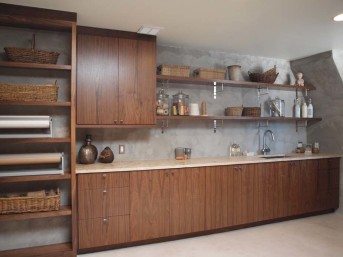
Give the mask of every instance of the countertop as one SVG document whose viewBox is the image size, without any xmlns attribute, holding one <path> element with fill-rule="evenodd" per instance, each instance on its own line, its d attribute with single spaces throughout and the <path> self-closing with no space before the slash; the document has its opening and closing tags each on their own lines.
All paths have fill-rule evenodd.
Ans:
<svg viewBox="0 0 343 257">
<path fill-rule="evenodd" d="M 81 164 L 76 164 L 76 174 L 83 174 L 88 173 L 109 172 L 131 171 L 142 170 L 167 169 L 184 168 L 214 166 L 245 164 L 262 163 L 286 161 L 305 160 L 315 159 L 332 158 L 339 158 L 343 155 L 333 154 L 308 154 L 310 155 L 290 153 L 291 154 L 286 154 L 286 157 L 279 158 L 265 159 L 260 156 L 250 156 L 228 157 L 229 156 L 221 157 L 193 158 L 188 160 L 176 160 L 172 159 L 164 160 L 155 160 L 133 161 L 118 161 L 114 160 L 114 162 L 109 164 L 100 163 L 96 162 L 96 163 L 87 165 Z"/>
</svg>

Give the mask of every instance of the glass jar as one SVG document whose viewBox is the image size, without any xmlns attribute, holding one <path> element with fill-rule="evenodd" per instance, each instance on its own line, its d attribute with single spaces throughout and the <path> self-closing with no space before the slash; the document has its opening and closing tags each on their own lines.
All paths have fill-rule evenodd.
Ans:
<svg viewBox="0 0 343 257">
<path fill-rule="evenodd" d="M 163 89 L 160 89 L 158 93 L 156 95 L 156 113 L 157 115 L 168 116 L 170 113 L 170 102 L 169 95 L 165 94 Z"/>
<path fill-rule="evenodd" d="M 181 90 L 178 94 L 173 95 L 173 102 L 172 111 L 172 115 L 189 115 L 189 95 L 183 94 Z"/>
</svg>

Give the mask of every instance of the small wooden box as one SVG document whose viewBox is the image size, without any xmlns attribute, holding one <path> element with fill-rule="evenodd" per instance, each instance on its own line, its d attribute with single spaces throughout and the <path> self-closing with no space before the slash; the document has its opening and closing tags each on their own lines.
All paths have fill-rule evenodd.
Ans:
<svg viewBox="0 0 343 257">
<path fill-rule="evenodd" d="M 174 76 L 185 77 L 189 77 L 190 73 L 190 66 L 171 65 L 167 64 L 163 64 L 163 65 L 158 66 L 157 70 L 157 74 L 159 75 Z"/>
<path fill-rule="evenodd" d="M 225 78 L 225 74 L 226 70 L 224 69 L 211 69 L 203 68 L 199 68 L 195 70 L 194 71 L 194 76 L 199 78 L 208 79 L 219 79 L 224 80 Z"/>
</svg>

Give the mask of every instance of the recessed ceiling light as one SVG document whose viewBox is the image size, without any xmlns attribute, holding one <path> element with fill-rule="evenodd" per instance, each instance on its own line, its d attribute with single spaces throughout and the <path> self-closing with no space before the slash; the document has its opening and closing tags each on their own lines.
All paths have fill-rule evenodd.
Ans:
<svg viewBox="0 0 343 257">
<path fill-rule="evenodd" d="M 340 14 L 334 17 L 333 20 L 336 21 L 343 21 L 343 13 L 341 14 Z"/>
<path fill-rule="evenodd" d="M 153 35 L 157 35 L 160 30 L 164 28 L 161 27 L 151 26 L 150 26 L 145 25 L 141 26 L 137 33 L 142 34 Z"/>
</svg>

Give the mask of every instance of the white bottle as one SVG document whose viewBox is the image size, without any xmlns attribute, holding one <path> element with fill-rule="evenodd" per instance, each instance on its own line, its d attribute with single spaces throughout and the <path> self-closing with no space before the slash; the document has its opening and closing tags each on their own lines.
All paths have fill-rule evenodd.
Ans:
<svg viewBox="0 0 343 257">
<path fill-rule="evenodd" d="M 301 114 L 300 108 L 300 104 L 298 99 L 296 99 L 295 102 L 295 108 L 294 113 L 296 118 L 300 118 L 301 117 L 300 113 Z"/>
<path fill-rule="evenodd" d="M 313 100 L 309 99 L 309 103 L 307 109 L 307 117 L 309 118 L 313 118 L 313 108 L 312 101 Z"/>
<path fill-rule="evenodd" d="M 302 105 L 302 109 L 301 112 L 302 118 L 307 118 L 307 107 L 305 99 Z"/>
</svg>

